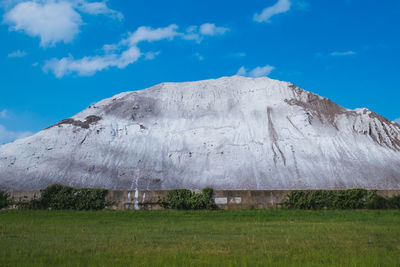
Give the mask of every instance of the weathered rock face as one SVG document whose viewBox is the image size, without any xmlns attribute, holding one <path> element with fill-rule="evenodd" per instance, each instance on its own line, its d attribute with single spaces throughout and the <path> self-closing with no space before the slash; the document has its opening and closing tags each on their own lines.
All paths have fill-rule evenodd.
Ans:
<svg viewBox="0 0 400 267">
<path fill-rule="evenodd" d="M 383 189 L 400 189 L 400 126 L 366 109 L 349 110 L 339 106 L 327 99 L 303 90 L 289 83 L 265 78 L 254 79 L 235 76 L 211 80 L 182 83 L 164 83 L 141 91 L 127 92 L 99 102 L 74 116 L 44 130 L 35 135 L 0 147 L 0 188 L 15 189 L 38 189 L 55 182 L 80 187 L 103 187 L 113 189 L 144 189 L 199 188 L 210 186 L 216 189 L 337 189 L 357 187 Z"/>
</svg>

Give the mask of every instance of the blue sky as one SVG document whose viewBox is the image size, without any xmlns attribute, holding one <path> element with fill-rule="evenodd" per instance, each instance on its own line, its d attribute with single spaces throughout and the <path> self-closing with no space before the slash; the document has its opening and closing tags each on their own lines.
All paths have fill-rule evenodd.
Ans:
<svg viewBox="0 0 400 267">
<path fill-rule="evenodd" d="M 250 0 L 246 1 L 208 0 L 131 1 L 121 0 L 98 1 L 80 0 L 0 0 L 1 19 L 0 28 L 0 144 L 30 134 L 75 114 L 93 103 L 123 91 L 139 90 L 161 82 L 179 82 L 231 76 L 237 74 L 256 77 L 263 76 L 292 82 L 300 87 L 326 97 L 347 108 L 366 107 L 392 120 L 400 118 L 400 0 L 375 1 L 369 0 Z"/>
</svg>

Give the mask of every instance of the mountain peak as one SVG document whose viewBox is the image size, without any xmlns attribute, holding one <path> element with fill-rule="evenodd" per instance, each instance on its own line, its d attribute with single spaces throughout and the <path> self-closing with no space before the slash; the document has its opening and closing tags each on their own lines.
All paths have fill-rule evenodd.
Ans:
<svg viewBox="0 0 400 267">
<path fill-rule="evenodd" d="M 304 90 L 290 83 L 266 78 L 252 78 L 233 76 L 194 82 L 174 83 L 162 83 L 144 90 L 122 93 L 94 104 L 72 117 L 64 120 L 30 137 L 0 147 L 0 188 L 29 189 L 38 189 L 55 182 L 76 186 L 128 189 L 166 189 L 187 187 L 194 189 L 210 186 L 216 189 L 336 189 L 360 187 L 382 189 L 400 189 L 400 126 L 367 109 L 349 110 L 338 105 L 328 99 Z"/>
</svg>

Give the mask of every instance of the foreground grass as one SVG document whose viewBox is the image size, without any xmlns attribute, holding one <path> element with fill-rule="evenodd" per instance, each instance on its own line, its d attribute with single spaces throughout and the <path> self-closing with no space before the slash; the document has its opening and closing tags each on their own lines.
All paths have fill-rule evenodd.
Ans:
<svg viewBox="0 0 400 267">
<path fill-rule="evenodd" d="M 0 266 L 56 265 L 77 266 L 97 265 L 108 266 L 150 266 L 203 265 L 226 266 L 302 265 L 313 266 L 332 265 L 351 266 L 400 266 L 400 210 L 378 211 L 361 210 L 343 211 L 262 210 L 216 211 L 93 211 L 86 212 L 70 211 L 17 211 L 0 211 Z"/>
</svg>

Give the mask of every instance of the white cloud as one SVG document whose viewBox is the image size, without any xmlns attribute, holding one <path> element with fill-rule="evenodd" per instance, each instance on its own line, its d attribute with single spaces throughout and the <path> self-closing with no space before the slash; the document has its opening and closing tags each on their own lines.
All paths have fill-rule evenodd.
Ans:
<svg viewBox="0 0 400 267">
<path fill-rule="evenodd" d="M 147 27 L 139 27 L 135 32 L 130 34 L 127 38 L 122 40 L 118 44 L 107 45 L 103 46 L 104 55 L 88 56 L 78 59 L 74 59 L 71 55 L 60 59 L 54 58 L 46 62 L 43 68 L 45 72 L 51 72 L 58 78 L 74 73 L 78 74 L 80 76 L 89 76 L 94 74 L 99 71 L 112 67 L 123 68 L 137 61 L 140 57 L 144 55 L 146 59 L 154 59 L 160 52 L 149 52 L 143 54 L 137 46 L 138 43 L 146 41 L 151 42 L 166 39 L 172 40 L 174 37 L 180 34 L 176 31 L 178 26 L 173 24 L 167 27 L 154 29 Z"/>
<path fill-rule="evenodd" d="M 0 125 L 0 144 L 2 144 L 10 142 L 20 138 L 26 137 L 32 135 L 32 133 L 30 132 L 11 131 L 9 131 L 2 125 Z"/>
<path fill-rule="evenodd" d="M 71 55 L 60 59 L 54 58 L 45 62 L 43 69 L 46 72 L 51 72 L 58 78 L 74 73 L 78 74 L 80 76 L 90 76 L 99 71 L 112 67 L 116 67 L 121 69 L 137 61 L 140 57 L 144 55 L 146 59 L 154 59 L 160 52 L 149 52 L 143 54 L 137 46 L 138 43 L 146 41 L 151 42 L 166 39 L 172 40 L 174 37 L 180 34 L 176 31 L 178 26 L 173 24 L 167 27 L 154 29 L 144 26 L 137 29 L 134 33 L 130 33 L 128 37 L 122 40 L 117 44 L 105 45 L 103 47 L 104 54 L 95 56 L 86 56 L 80 59 L 74 59 Z"/>
<path fill-rule="evenodd" d="M 0 111 L 0 118 L 7 118 L 8 114 L 8 110 L 6 109 L 2 109 L 4 110 Z"/>
<path fill-rule="evenodd" d="M 166 39 L 172 40 L 176 37 L 180 37 L 186 40 L 194 40 L 198 42 L 201 42 L 205 36 L 213 36 L 224 35 L 230 29 L 225 27 L 218 27 L 212 23 L 205 23 L 199 26 L 192 25 L 188 27 L 185 32 L 178 32 L 178 27 L 175 23 L 165 28 L 152 29 L 152 28 L 145 26 L 140 27 L 132 34 L 127 38 L 126 42 L 130 42 L 131 46 L 142 41 L 146 41 L 151 42 Z"/>
<path fill-rule="evenodd" d="M 129 45 L 133 46 L 140 42 L 145 41 L 151 42 L 166 39 L 172 40 L 172 39 L 177 36 L 181 34 L 177 32 L 178 27 L 175 23 L 169 26 L 164 28 L 151 29 L 153 28 L 145 26 L 140 27 L 132 34 L 125 40 L 122 41 L 123 44 L 129 43 Z"/>
<path fill-rule="evenodd" d="M 259 22 L 270 22 L 270 18 L 275 15 L 279 14 L 284 13 L 290 10 L 291 6 L 291 1 L 289 0 L 278 0 L 278 2 L 274 5 L 266 8 L 259 14 L 255 14 L 253 18 L 254 21 Z"/>
<path fill-rule="evenodd" d="M 115 19 L 122 20 L 124 17 L 122 13 L 115 10 L 109 8 L 106 4 L 106 2 L 89 2 L 82 0 L 76 2 L 76 8 L 80 11 L 88 14 L 95 15 L 105 15 Z"/>
<path fill-rule="evenodd" d="M 117 44 L 107 45 L 103 46 L 104 55 L 95 56 L 87 56 L 80 59 L 75 59 L 71 56 L 65 57 L 60 59 L 54 58 L 47 61 L 43 67 L 44 72 L 51 72 L 58 78 L 74 73 L 78 74 L 80 76 L 89 76 L 94 74 L 99 71 L 112 67 L 116 67 L 121 69 L 135 62 L 143 55 L 144 55 L 146 59 L 153 59 L 157 54 L 153 52 L 155 54 L 147 54 L 143 54 L 137 46 L 139 42 L 149 41 L 149 42 L 162 40 L 163 39 L 172 39 L 179 34 L 176 31 L 178 26 L 174 25 L 163 28 L 152 29 L 149 27 L 139 27 L 135 32 L 130 34 L 127 38 L 122 40 Z"/>
<path fill-rule="evenodd" d="M 329 54 L 332 56 L 344 56 L 355 55 L 356 53 L 357 52 L 351 51 L 346 51 L 342 52 L 338 51 L 335 51 Z"/>
<path fill-rule="evenodd" d="M 123 19 L 123 14 L 107 7 L 106 2 L 88 2 L 84 0 L 62 0 L 58 1 L 52 0 L 13 1 L 8 0 L 9 3 L 3 4 L 3 8 L 11 8 L 4 14 L 3 22 L 10 26 L 10 30 L 23 32 L 30 36 L 40 38 L 40 45 L 43 47 L 54 46 L 57 42 L 71 43 L 76 36 L 80 32 L 79 28 L 83 23 L 82 18 L 79 12 L 94 15 L 98 15 L 102 14 L 114 18 L 121 20 Z"/>
<path fill-rule="evenodd" d="M 400 118 L 398 118 L 393 121 L 399 124 L 400 124 Z"/>
<path fill-rule="evenodd" d="M 200 26 L 200 31 L 199 29 L 200 34 L 205 35 L 215 36 L 216 35 L 222 35 L 226 33 L 229 29 L 230 28 L 221 27 L 217 27 L 215 24 L 211 23 L 205 23 Z"/>
<path fill-rule="evenodd" d="M 8 54 L 8 58 L 19 58 L 24 57 L 28 54 L 24 51 L 18 50 L 15 51 Z"/>
<path fill-rule="evenodd" d="M 268 65 L 267 65 L 263 67 L 257 67 L 250 71 L 248 75 L 251 77 L 260 77 L 269 75 L 275 68 L 275 67 Z"/>
<path fill-rule="evenodd" d="M 138 48 L 138 44 L 142 42 L 153 42 L 163 40 L 172 40 L 178 37 L 188 40 L 185 33 L 178 32 L 178 26 L 173 24 L 166 27 L 154 29 L 146 26 L 139 27 L 135 32 L 128 34 L 128 37 L 115 44 L 108 45 L 104 45 L 102 50 L 104 54 L 93 56 L 86 56 L 80 59 L 74 59 L 71 55 L 60 59 L 54 58 L 45 62 L 43 69 L 46 72 L 52 72 L 56 77 L 60 78 L 66 75 L 75 73 L 81 76 L 89 76 L 99 71 L 112 67 L 123 68 L 137 61 L 142 56 L 148 60 L 154 59 L 160 52 L 143 52 Z"/>
<path fill-rule="evenodd" d="M 241 67 L 240 67 L 236 74 L 237 75 L 242 76 L 246 76 L 247 72 L 246 68 L 243 66 Z"/>
<path fill-rule="evenodd" d="M 155 59 L 155 57 L 159 55 L 161 52 L 159 51 L 154 52 L 150 51 L 151 52 L 146 52 L 145 55 L 144 54 L 146 60 L 151 60 Z"/>
<path fill-rule="evenodd" d="M 334 51 L 329 53 L 325 53 L 319 52 L 315 53 L 315 57 L 319 58 L 326 57 L 335 57 L 350 56 L 358 54 L 354 51 L 349 50 L 351 51 Z"/>
<path fill-rule="evenodd" d="M 73 8 L 71 3 L 67 2 L 52 2 L 42 3 L 31 1 L 19 3 L 4 15 L 4 22 L 10 25 L 10 30 L 22 31 L 31 36 L 40 38 L 41 42 L 40 43 L 41 46 L 52 46 L 59 42 L 69 43 L 74 39 L 75 35 L 79 33 L 79 26 L 82 25 L 82 20 L 80 15 Z"/>
<path fill-rule="evenodd" d="M 190 26 L 186 29 L 186 33 L 182 34 L 181 34 L 183 39 L 188 40 L 193 40 L 199 43 L 207 36 L 219 36 L 223 35 L 230 30 L 229 28 L 225 27 L 221 27 L 217 26 L 213 23 L 204 23 L 203 25 L 197 26 L 194 25 Z"/>
<path fill-rule="evenodd" d="M 249 71 L 243 66 L 239 68 L 239 69 L 236 74 L 237 75 L 251 77 L 260 77 L 267 76 L 276 68 L 270 65 L 267 65 L 262 67 L 259 66 Z"/>
<path fill-rule="evenodd" d="M 184 39 L 187 40 L 194 40 L 198 42 L 201 42 L 202 38 L 198 32 L 198 26 L 190 26 L 186 29 L 186 33 L 183 36 Z"/>
<path fill-rule="evenodd" d="M 89 76 L 94 74 L 99 71 L 112 67 L 123 68 L 135 62 L 143 55 L 144 55 L 146 59 L 154 59 L 158 52 L 150 52 L 143 54 L 137 46 L 138 43 L 146 41 L 151 42 L 166 39 L 172 40 L 174 37 L 180 34 L 176 31 L 178 26 L 173 24 L 167 27 L 154 29 L 144 26 L 138 28 L 135 32 L 130 34 L 127 38 L 122 40 L 116 44 L 102 46 L 105 54 L 96 56 L 87 56 L 80 59 L 75 59 L 71 56 L 65 57 L 60 59 L 54 58 L 46 62 L 43 68 L 44 72 L 53 72 L 54 75 L 59 78 L 74 73 L 78 74 L 80 76 Z"/>
<path fill-rule="evenodd" d="M 111 67 L 124 68 L 128 65 L 137 61 L 140 57 L 142 55 L 139 49 L 135 45 L 125 50 L 119 54 L 117 53 L 107 54 L 99 56 L 87 56 L 80 59 L 75 59 L 71 56 L 60 59 L 54 58 L 46 62 L 43 68 L 44 71 L 47 72 L 51 71 L 58 78 L 74 73 L 76 73 L 80 76 L 91 76 L 97 72 Z"/>
</svg>

